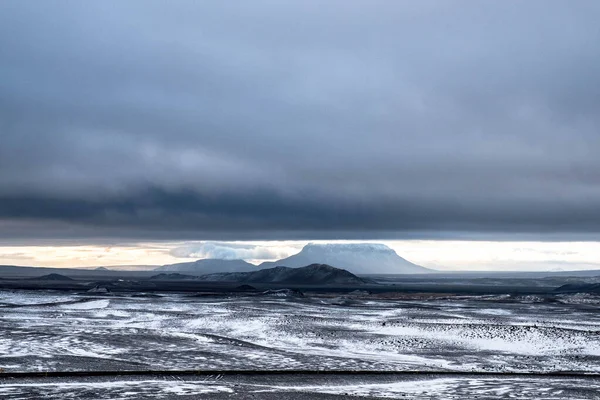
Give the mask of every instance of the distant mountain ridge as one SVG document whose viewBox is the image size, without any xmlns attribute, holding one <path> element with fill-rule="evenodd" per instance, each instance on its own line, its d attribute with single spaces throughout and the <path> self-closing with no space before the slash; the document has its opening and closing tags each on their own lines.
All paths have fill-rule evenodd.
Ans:
<svg viewBox="0 0 600 400">
<path fill-rule="evenodd" d="M 372 274 L 419 274 L 432 273 L 436 271 L 412 263 L 399 256 L 394 250 L 383 244 L 360 243 L 354 244 L 311 244 L 306 245 L 298 254 L 273 262 L 265 262 L 259 265 L 259 268 L 267 268 L 277 266 L 284 266 L 296 268 L 315 263 L 322 263 L 345 269 L 352 273 L 361 275 Z"/>
<path fill-rule="evenodd" d="M 207 274 L 233 272 L 251 272 L 256 271 L 260 268 L 252 264 L 240 259 L 235 260 L 213 259 L 202 259 L 197 261 L 165 265 L 164 265 L 154 269 L 154 271 L 167 272 L 184 272 L 188 274 L 199 276 Z"/>
<path fill-rule="evenodd" d="M 211 281 L 249 283 L 271 283 L 301 285 L 351 285 L 373 283 L 369 280 L 361 278 L 345 270 L 337 268 L 324 264 L 314 264 L 303 267 L 293 268 L 280 266 L 251 272 L 223 273 L 210 274 L 202 276 L 198 279 L 205 281 Z"/>
</svg>

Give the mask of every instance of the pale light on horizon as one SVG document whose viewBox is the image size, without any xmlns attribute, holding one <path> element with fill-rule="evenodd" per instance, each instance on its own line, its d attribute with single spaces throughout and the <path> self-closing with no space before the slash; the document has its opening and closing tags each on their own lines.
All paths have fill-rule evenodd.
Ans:
<svg viewBox="0 0 600 400">
<path fill-rule="evenodd" d="M 122 246 L 82 245 L 34 246 L 0 246 L 0 264 L 26 266 L 79 268 L 105 266 L 129 266 L 160 265 L 190 261 L 202 258 L 220 258 L 224 248 L 229 252 L 227 258 L 243 258 L 255 264 L 280 259 L 296 253 L 307 243 L 355 243 L 359 241 L 253 241 L 251 242 L 144 242 Z M 363 241 L 364 242 L 386 244 L 407 260 L 426 267 L 441 270 L 469 270 L 478 271 L 493 270 L 514 271 L 600 269 L 600 242 L 531 242 L 455 241 L 429 240 L 404 240 L 390 241 Z M 211 251 L 216 247 L 222 252 L 212 253 L 205 249 L 209 243 Z M 182 253 L 180 249 L 188 251 Z"/>
</svg>

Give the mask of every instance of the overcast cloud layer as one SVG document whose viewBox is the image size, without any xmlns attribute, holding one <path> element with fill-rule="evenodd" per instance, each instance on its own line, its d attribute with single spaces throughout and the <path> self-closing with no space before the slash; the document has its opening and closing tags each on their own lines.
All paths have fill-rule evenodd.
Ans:
<svg viewBox="0 0 600 400">
<path fill-rule="evenodd" d="M 203 2 L 127 1 L 0 1 L 0 237 L 94 237 L 233 239 L 304 237 L 373 238 L 388 235 L 421 236 L 430 231 L 450 237 L 466 234 L 517 234 L 600 235 L 600 1 L 297 1 Z"/>
</svg>

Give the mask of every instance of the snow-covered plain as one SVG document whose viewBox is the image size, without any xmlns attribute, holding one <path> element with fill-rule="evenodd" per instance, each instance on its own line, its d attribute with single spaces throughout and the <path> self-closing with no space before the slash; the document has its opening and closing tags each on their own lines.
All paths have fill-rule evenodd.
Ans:
<svg viewBox="0 0 600 400">
<path fill-rule="evenodd" d="M 552 303 L 529 298 L 516 299 L 481 297 L 465 297 L 458 299 L 382 300 L 369 297 L 336 299 L 321 297 L 294 298 L 254 297 L 210 298 L 176 294 L 156 296 L 98 296 L 16 291 L 0 291 L 0 367 L 5 372 L 44 371 L 145 370 L 167 369 L 336 370 L 499 372 L 600 372 L 600 316 L 598 302 L 568 296 Z M 342 391 L 360 396 L 395 397 L 400 392 L 410 395 L 409 386 L 389 382 L 361 385 L 346 384 Z M 297 386 L 281 384 L 252 389 L 266 393 L 270 391 L 298 391 Z M 454 378 L 440 378 L 430 382 L 437 390 L 452 384 Z M 18 386 L 3 385 L 0 395 L 19 392 Z M 315 392 L 333 394 L 335 387 L 323 386 Z M 484 379 L 478 382 L 493 392 L 493 385 Z M 208 389 L 225 393 L 218 385 Z"/>
</svg>

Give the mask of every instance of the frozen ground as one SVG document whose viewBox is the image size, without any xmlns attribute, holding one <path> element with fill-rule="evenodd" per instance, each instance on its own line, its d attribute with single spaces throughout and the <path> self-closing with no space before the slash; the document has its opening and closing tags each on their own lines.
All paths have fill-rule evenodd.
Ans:
<svg viewBox="0 0 600 400">
<path fill-rule="evenodd" d="M 284 399 L 297 400 L 346 398 L 350 396 L 371 399 L 387 399 L 391 398 L 416 399 L 598 399 L 598 382 L 588 378 L 510 378 L 499 376 L 482 377 L 468 376 L 441 376 L 431 375 L 408 378 L 403 376 L 374 377 L 370 376 L 292 376 L 259 377 L 237 376 L 193 378 L 155 377 L 84 378 L 76 380 L 44 379 L 9 381 L 0 381 L 0 397 L 7 400 L 44 398 L 53 400 L 92 399 L 132 400 L 141 399 L 227 399 L 238 398 L 279 400 Z"/>
<path fill-rule="evenodd" d="M 562 296 L 550 302 L 533 297 L 514 298 L 481 296 L 446 299 L 384 300 L 371 298 L 333 298 L 319 297 L 297 298 L 255 297 L 209 298 L 185 295 L 137 296 L 88 296 L 57 293 L 2 291 L 0 295 L 0 367 L 5 372 L 48 371 L 82 371 L 191 369 L 212 370 L 234 369 L 249 370 L 337 370 L 497 372 L 600 372 L 600 316 L 597 298 L 586 296 Z M 90 390 L 105 391 L 110 398 L 135 398 L 142 388 L 175 397 L 205 394 L 212 399 L 216 394 L 228 396 L 240 390 L 260 392 L 263 399 L 275 392 L 303 394 L 304 389 L 327 396 L 343 393 L 380 397 L 423 396 L 423 390 L 467 394 L 475 388 L 494 399 L 498 393 L 525 393 L 532 390 L 546 390 L 529 394 L 530 398 L 592 398 L 589 391 L 598 387 L 595 379 L 585 378 L 578 384 L 574 378 L 506 378 L 433 376 L 420 383 L 403 380 L 357 382 L 351 379 L 334 385 L 329 382 L 314 385 L 285 381 L 256 386 L 236 386 L 231 382 L 163 381 L 140 383 L 127 377 L 116 381 L 101 380 L 55 385 L 55 381 L 3 382 L 0 389 L 0 398 L 15 398 L 39 389 L 62 398 L 79 398 Z M 120 394 L 110 395 L 111 391 L 130 393 L 132 397 Z M 577 388 L 582 389 L 567 396 L 560 395 Z"/>
</svg>

